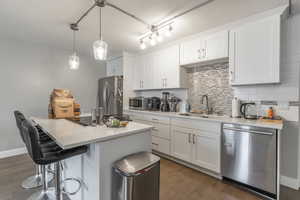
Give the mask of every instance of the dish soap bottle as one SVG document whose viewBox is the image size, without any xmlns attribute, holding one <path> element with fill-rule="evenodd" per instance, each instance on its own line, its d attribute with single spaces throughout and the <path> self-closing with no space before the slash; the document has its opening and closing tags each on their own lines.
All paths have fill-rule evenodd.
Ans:
<svg viewBox="0 0 300 200">
<path fill-rule="evenodd" d="M 274 111 L 272 107 L 269 107 L 268 111 L 267 109 L 267 116 L 269 119 L 273 119 L 274 117 Z"/>
</svg>

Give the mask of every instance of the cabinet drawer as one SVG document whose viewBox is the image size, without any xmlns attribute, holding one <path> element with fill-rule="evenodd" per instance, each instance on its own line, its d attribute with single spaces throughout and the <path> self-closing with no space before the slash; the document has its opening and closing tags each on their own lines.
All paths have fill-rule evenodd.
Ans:
<svg viewBox="0 0 300 200">
<path fill-rule="evenodd" d="M 153 123 L 154 128 L 152 130 L 152 136 L 160 137 L 166 139 L 170 140 L 170 126 L 168 125 L 157 123 Z"/>
<path fill-rule="evenodd" d="M 152 137 L 152 149 L 159 152 L 169 155 L 170 155 L 170 141 L 165 139 L 153 136 Z"/>
<path fill-rule="evenodd" d="M 220 133 L 221 129 L 221 123 L 217 122 L 207 121 L 199 119 L 200 120 L 185 119 L 173 118 L 171 121 L 171 125 L 173 126 L 187 128 L 198 129 L 210 132 Z"/>
<path fill-rule="evenodd" d="M 165 117 L 159 116 L 151 115 L 149 120 L 153 122 L 154 123 L 158 123 L 165 124 L 169 125 L 170 123 L 170 119 L 169 117 Z"/>
</svg>

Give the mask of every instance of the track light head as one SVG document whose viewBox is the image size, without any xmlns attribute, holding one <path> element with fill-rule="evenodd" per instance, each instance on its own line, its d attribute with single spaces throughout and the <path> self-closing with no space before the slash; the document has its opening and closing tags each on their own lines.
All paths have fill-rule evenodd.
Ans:
<svg viewBox="0 0 300 200">
<path fill-rule="evenodd" d="M 140 47 L 142 50 L 146 49 L 147 46 L 146 45 L 144 41 L 142 39 L 140 42 Z"/>
</svg>

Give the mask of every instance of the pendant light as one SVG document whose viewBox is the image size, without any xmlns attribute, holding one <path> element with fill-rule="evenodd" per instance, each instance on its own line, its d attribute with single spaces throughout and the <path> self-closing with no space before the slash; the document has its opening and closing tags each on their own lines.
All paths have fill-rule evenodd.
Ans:
<svg viewBox="0 0 300 200">
<path fill-rule="evenodd" d="M 73 29 L 73 53 L 69 58 L 69 66 L 71 70 L 76 70 L 78 69 L 80 64 L 80 60 L 76 53 L 76 30 Z"/>
<path fill-rule="evenodd" d="M 102 61 L 107 59 L 107 50 L 108 46 L 106 42 L 104 40 L 103 42 L 102 33 L 102 16 L 101 7 L 99 7 L 100 13 L 100 39 L 94 42 L 93 46 L 94 58 L 97 60 L 102 60 Z"/>
</svg>

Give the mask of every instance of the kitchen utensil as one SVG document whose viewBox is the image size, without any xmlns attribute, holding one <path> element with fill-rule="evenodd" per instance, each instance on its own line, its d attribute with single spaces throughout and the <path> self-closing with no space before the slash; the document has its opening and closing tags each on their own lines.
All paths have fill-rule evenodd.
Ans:
<svg viewBox="0 0 300 200">
<path fill-rule="evenodd" d="M 168 92 L 163 92 L 162 94 L 162 98 L 160 107 L 160 111 L 165 112 L 169 112 L 170 110 L 170 106 L 168 101 L 170 93 Z"/>
</svg>

